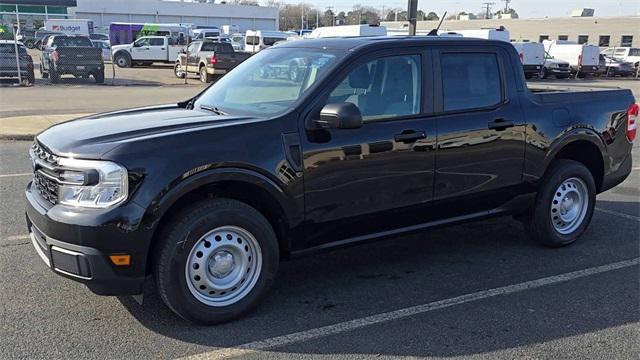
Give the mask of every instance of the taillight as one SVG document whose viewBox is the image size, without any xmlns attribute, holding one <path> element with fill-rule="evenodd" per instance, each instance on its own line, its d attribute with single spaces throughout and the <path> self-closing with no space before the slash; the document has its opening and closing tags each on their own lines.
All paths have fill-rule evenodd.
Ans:
<svg viewBox="0 0 640 360">
<path fill-rule="evenodd" d="M 217 59 L 216 55 L 213 55 L 210 59 L 210 64 L 213 65 L 217 64 Z"/>
<path fill-rule="evenodd" d="M 53 60 L 56 61 L 60 60 L 59 59 L 59 53 L 57 51 L 53 51 L 51 55 Z"/>
<path fill-rule="evenodd" d="M 626 133 L 627 139 L 631 142 L 633 142 L 636 136 L 637 124 L 638 115 L 640 110 L 640 106 L 635 103 L 628 108 L 627 115 L 627 128 Z"/>
</svg>

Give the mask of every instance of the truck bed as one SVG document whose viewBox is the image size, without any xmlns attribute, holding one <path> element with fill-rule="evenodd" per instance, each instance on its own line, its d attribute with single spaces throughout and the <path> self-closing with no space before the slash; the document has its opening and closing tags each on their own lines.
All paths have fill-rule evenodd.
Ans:
<svg viewBox="0 0 640 360">
<path fill-rule="evenodd" d="M 631 94 L 631 90 L 610 86 L 597 86 L 599 87 L 576 85 L 569 86 L 557 85 L 534 85 L 528 84 L 528 89 L 534 101 L 541 103 L 570 103 L 586 101 L 592 101 L 616 98 L 623 98 Z"/>
</svg>

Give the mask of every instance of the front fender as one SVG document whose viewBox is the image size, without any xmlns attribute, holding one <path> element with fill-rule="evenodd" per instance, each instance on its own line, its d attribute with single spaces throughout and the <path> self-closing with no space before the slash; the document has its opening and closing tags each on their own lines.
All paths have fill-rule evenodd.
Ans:
<svg viewBox="0 0 640 360">
<path fill-rule="evenodd" d="M 167 190 L 160 194 L 153 200 L 149 206 L 142 222 L 146 226 L 155 228 L 158 222 L 177 201 L 190 192 L 204 186 L 227 181 L 231 181 L 245 183 L 258 187 L 267 192 L 277 202 L 285 216 L 288 224 L 296 224 L 302 221 L 300 213 L 296 208 L 291 198 L 281 186 L 271 179 L 264 175 L 252 170 L 241 168 L 219 168 L 202 171 L 191 175 L 187 174 L 180 178 L 175 180 L 166 188 Z"/>
</svg>

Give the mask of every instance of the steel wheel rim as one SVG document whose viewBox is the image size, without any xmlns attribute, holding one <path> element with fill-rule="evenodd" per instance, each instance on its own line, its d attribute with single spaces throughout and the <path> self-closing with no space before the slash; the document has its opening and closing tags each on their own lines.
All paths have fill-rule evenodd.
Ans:
<svg viewBox="0 0 640 360">
<path fill-rule="evenodd" d="M 550 210 L 551 220 L 555 230 L 559 233 L 563 235 L 571 234 L 579 228 L 586 216 L 589 204 L 588 188 L 584 181 L 576 177 L 572 177 L 562 182 L 555 192 L 551 203 Z"/>
<path fill-rule="evenodd" d="M 123 67 L 125 66 L 127 62 L 125 58 L 123 56 L 119 56 L 117 59 L 117 65 L 121 66 L 119 67 Z"/>
<path fill-rule="evenodd" d="M 177 64 L 174 69 L 174 72 L 177 77 L 182 77 L 183 73 L 182 68 L 180 64 Z"/>
<path fill-rule="evenodd" d="M 200 78 L 202 82 L 206 82 L 206 69 L 204 68 L 202 68 L 200 72 Z"/>
<path fill-rule="evenodd" d="M 257 240 L 250 232 L 242 228 L 234 226 L 222 226 L 210 231 L 201 237 L 193 246 L 187 258 L 185 270 L 186 282 L 191 293 L 197 300 L 206 305 L 216 307 L 228 306 L 242 300 L 254 287 L 261 273 L 262 261 L 261 249 Z"/>
</svg>

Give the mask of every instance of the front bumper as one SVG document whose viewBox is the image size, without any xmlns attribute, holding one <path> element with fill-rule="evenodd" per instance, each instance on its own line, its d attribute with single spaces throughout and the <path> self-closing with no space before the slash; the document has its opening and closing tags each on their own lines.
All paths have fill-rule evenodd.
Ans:
<svg viewBox="0 0 640 360">
<path fill-rule="evenodd" d="M 571 69 L 567 67 L 568 68 L 560 68 L 556 67 L 554 68 L 548 68 L 549 72 L 554 75 L 571 75 Z"/>
<path fill-rule="evenodd" d="M 523 71 L 528 74 L 538 74 L 542 68 L 542 65 L 523 65 Z"/>
<path fill-rule="evenodd" d="M 27 202 L 26 207 L 26 221 L 31 240 L 37 254 L 50 269 L 60 275 L 85 284 L 93 292 L 100 295 L 133 295 L 142 293 L 145 276 L 149 239 L 143 231 L 123 228 L 132 219 L 140 218 L 145 211 L 133 203 L 107 212 L 88 211 L 84 214 L 78 211 L 58 205 L 49 208 L 29 182 L 25 192 Z M 112 264 L 108 255 L 131 254 L 131 265 L 122 267 Z"/>
</svg>

